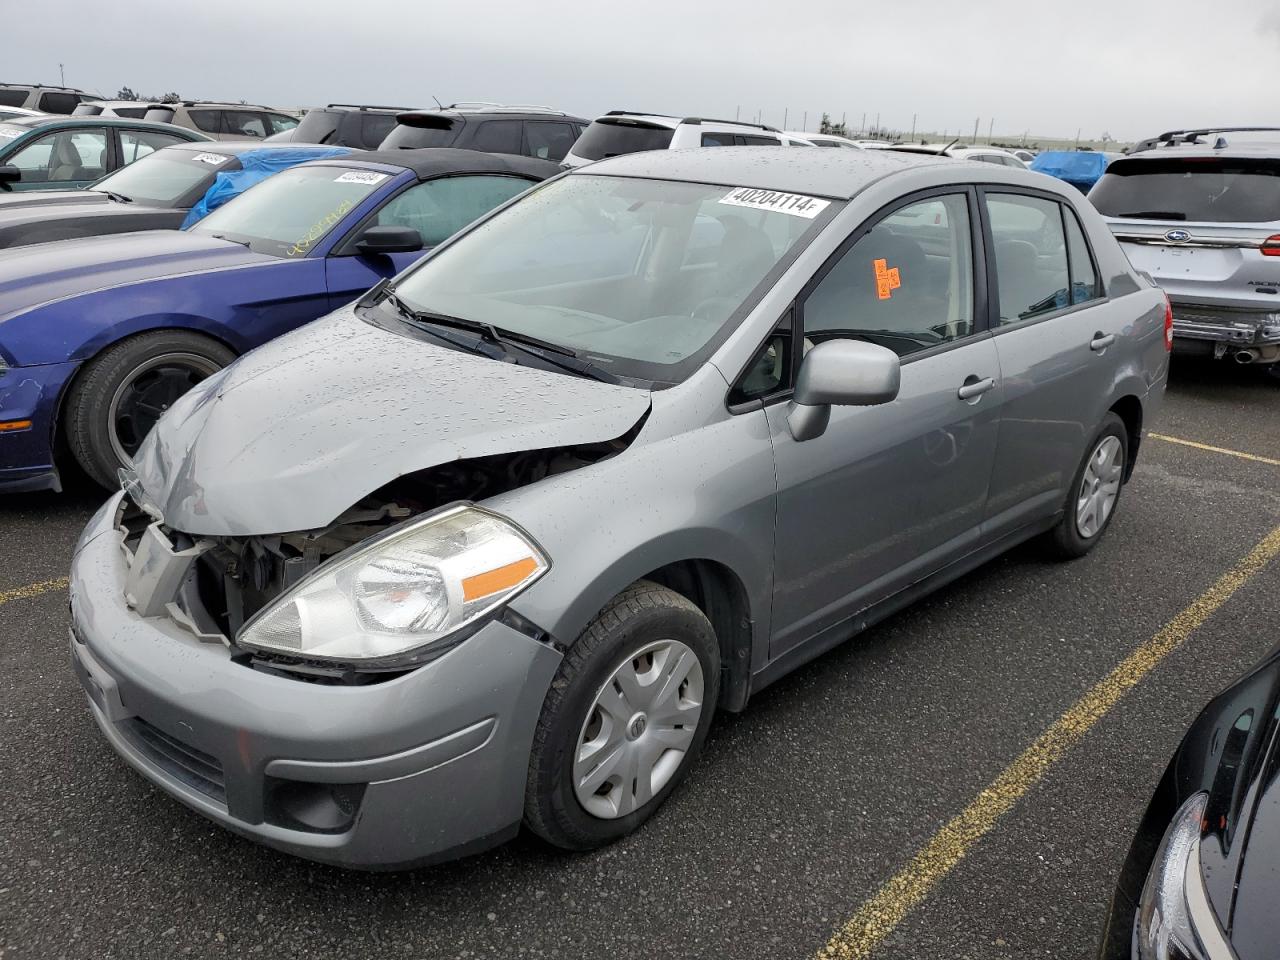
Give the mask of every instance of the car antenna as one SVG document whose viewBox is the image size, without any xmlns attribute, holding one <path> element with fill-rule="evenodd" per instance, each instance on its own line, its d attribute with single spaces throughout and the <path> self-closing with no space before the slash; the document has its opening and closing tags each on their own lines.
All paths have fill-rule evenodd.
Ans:
<svg viewBox="0 0 1280 960">
<path fill-rule="evenodd" d="M 943 148 L 941 152 L 944 153 L 960 141 L 960 136 L 954 139 Z"/>
<path fill-rule="evenodd" d="M 442 102 L 433 94 L 433 99 L 437 103 L 438 107 L 442 110 L 446 109 Z"/>
</svg>

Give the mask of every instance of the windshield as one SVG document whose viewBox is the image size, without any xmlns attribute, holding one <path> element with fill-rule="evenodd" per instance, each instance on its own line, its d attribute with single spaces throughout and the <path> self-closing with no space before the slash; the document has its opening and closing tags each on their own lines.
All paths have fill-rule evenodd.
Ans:
<svg viewBox="0 0 1280 960">
<path fill-rule="evenodd" d="M 669 148 L 675 132 L 669 127 L 628 119 L 599 119 L 590 124 L 571 148 L 574 155 L 587 160 L 596 160 L 638 152 Z"/>
<path fill-rule="evenodd" d="M 445 147 L 452 146 L 466 122 L 462 119 L 438 115 L 421 115 L 411 117 L 408 123 L 401 120 L 379 145 L 379 149 L 411 149 Z"/>
<path fill-rule="evenodd" d="M 393 175 L 362 169 L 347 169 L 337 165 L 298 166 L 271 176 L 188 228 L 191 232 L 221 237 L 245 243 L 254 251 L 281 257 L 294 258 L 304 256 L 380 184 Z"/>
<path fill-rule="evenodd" d="M 410 308 L 487 324 L 568 348 L 613 374 L 656 382 L 676 382 L 687 377 L 733 328 L 730 322 L 775 265 L 795 254 L 834 213 L 838 204 L 822 199 L 730 186 L 575 174 L 534 190 L 505 211 L 477 227 L 400 279 L 396 289 L 400 300 Z"/>
<path fill-rule="evenodd" d="M 1226 223 L 1272 222 L 1280 220 L 1280 161 L 1271 159 L 1193 158 L 1178 158 L 1117 160 L 1089 193 L 1089 200 L 1107 217 Z"/>
<path fill-rule="evenodd" d="M 240 168 L 236 158 L 217 153 L 162 149 L 124 167 L 100 180 L 88 189 L 100 192 L 117 194 L 142 204 L 164 207 L 192 206 L 212 184 L 218 172 Z"/>
</svg>

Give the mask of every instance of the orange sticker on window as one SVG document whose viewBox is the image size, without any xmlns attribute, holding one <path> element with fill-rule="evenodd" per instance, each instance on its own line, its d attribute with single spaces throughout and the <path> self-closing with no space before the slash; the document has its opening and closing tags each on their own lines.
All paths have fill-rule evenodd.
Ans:
<svg viewBox="0 0 1280 960">
<path fill-rule="evenodd" d="M 873 261 L 877 288 L 878 299 L 884 300 L 892 298 L 892 291 L 901 287 L 901 281 L 899 268 L 888 268 L 886 258 L 880 258 Z"/>
</svg>

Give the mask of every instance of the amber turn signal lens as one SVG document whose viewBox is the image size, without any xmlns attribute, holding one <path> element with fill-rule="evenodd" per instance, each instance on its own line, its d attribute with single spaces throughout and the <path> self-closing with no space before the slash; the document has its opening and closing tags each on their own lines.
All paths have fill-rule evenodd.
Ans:
<svg viewBox="0 0 1280 960">
<path fill-rule="evenodd" d="M 533 557 L 528 557 L 494 569 L 462 579 L 463 601 L 477 600 L 509 589 L 519 584 L 538 569 L 538 563 Z"/>
<path fill-rule="evenodd" d="M 0 432 L 10 432 L 28 429 L 32 427 L 32 420 L 26 419 L 27 420 L 4 421 L 0 422 Z"/>
</svg>

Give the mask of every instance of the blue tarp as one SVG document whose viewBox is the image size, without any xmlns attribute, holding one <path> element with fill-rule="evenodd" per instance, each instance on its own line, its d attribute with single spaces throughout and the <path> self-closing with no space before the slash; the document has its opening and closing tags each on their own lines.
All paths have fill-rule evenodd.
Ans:
<svg viewBox="0 0 1280 960">
<path fill-rule="evenodd" d="M 214 181 L 200 201 L 190 210 L 180 228 L 185 229 L 249 188 L 276 173 L 307 161 L 340 156 L 353 152 L 348 147 L 299 147 L 290 149 L 270 148 L 248 151 L 239 155 L 241 169 L 218 173 Z"/>
<path fill-rule="evenodd" d="M 1048 151 L 1037 155 L 1030 165 L 1031 170 L 1041 172 L 1072 184 L 1086 194 L 1103 174 L 1109 162 L 1109 158 L 1104 153 L 1091 151 Z"/>
</svg>

